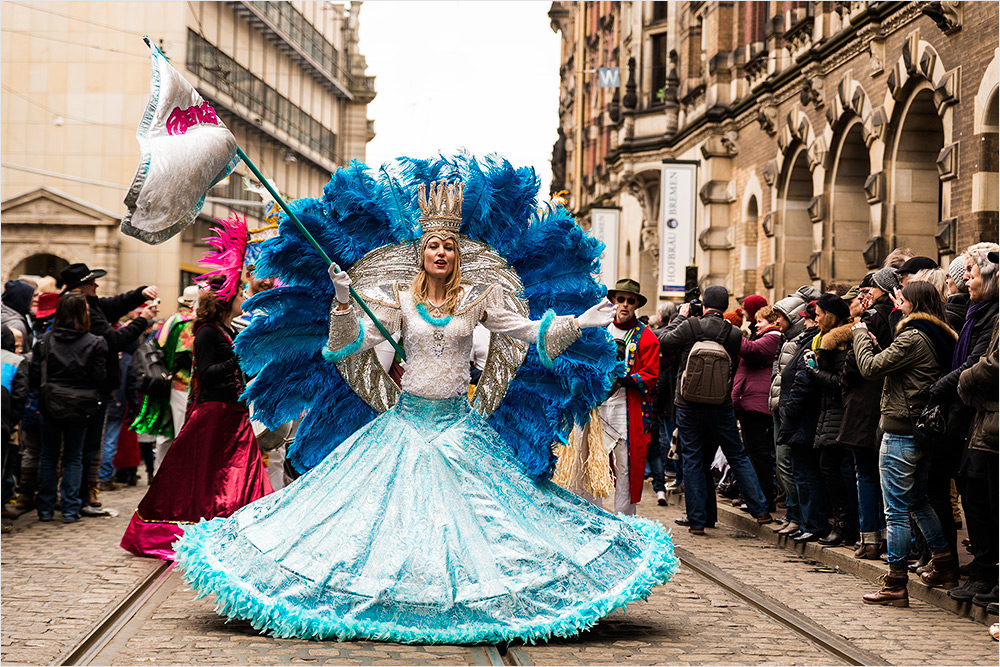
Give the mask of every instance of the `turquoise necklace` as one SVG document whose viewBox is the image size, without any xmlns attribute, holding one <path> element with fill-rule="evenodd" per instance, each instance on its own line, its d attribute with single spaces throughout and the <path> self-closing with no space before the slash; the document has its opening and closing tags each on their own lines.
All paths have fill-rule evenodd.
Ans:
<svg viewBox="0 0 1000 667">
<path fill-rule="evenodd" d="M 447 315 L 437 318 L 431 315 L 423 302 L 416 304 L 416 310 L 422 319 L 433 326 L 438 327 L 445 327 L 451 320 L 451 316 Z"/>
</svg>

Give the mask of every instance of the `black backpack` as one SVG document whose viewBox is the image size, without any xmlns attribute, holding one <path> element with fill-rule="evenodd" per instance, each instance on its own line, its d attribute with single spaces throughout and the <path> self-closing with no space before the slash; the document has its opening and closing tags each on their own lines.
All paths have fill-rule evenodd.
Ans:
<svg viewBox="0 0 1000 667">
<path fill-rule="evenodd" d="M 138 389 L 140 393 L 153 398 L 164 398 L 169 396 L 172 382 L 172 377 L 166 364 L 165 352 L 157 345 L 156 340 L 152 338 L 137 348 L 132 357 L 132 367 L 136 375 Z"/>
</svg>

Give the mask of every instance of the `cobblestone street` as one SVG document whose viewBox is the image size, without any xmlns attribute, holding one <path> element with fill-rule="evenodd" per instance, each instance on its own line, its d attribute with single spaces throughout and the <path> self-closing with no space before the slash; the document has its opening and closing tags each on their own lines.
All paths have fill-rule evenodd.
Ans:
<svg viewBox="0 0 1000 667">
<path fill-rule="evenodd" d="M 105 506 L 119 510 L 118 517 L 90 518 L 76 524 L 40 523 L 30 514 L 18 519 L 15 531 L 2 538 L 2 659 L 5 664 L 52 664 L 57 662 L 159 562 L 135 557 L 117 547 L 130 515 L 146 486 L 101 494 Z M 890 664 L 996 665 L 998 648 L 982 624 L 913 598 L 909 608 L 863 606 L 859 597 L 873 587 L 871 583 L 721 524 L 704 537 L 692 537 L 683 529 L 674 530 L 676 546 L 732 576 Z M 683 565 L 672 583 L 656 589 L 648 600 L 616 612 L 580 637 L 520 648 L 519 655 L 537 665 L 580 664 L 679 664 L 843 664 L 841 660 Z M 167 581 L 161 598 L 141 610 L 131 624 L 93 660 L 93 664 L 207 664 L 274 665 L 300 663 L 323 664 L 486 664 L 481 648 L 412 646 L 366 642 L 342 643 L 276 639 L 260 635 L 244 622 L 226 622 L 214 613 L 209 599 L 194 600 L 175 572 Z M 652 504 L 648 494 L 639 511 L 675 529 L 672 519 L 682 512 L 676 505 L 664 508 Z"/>
</svg>

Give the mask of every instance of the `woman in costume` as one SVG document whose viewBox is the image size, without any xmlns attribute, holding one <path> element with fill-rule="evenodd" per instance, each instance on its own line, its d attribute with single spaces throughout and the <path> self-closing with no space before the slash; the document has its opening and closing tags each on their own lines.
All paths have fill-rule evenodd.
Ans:
<svg viewBox="0 0 1000 667">
<path fill-rule="evenodd" d="M 262 263 L 288 285 L 263 293 L 247 304 L 263 312 L 239 338 L 241 360 L 250 372 L 262 371 L 247 391 L 276 423 L 309 406 L 288 459 L 294 466 L 315 466 L 294 483 L 226 518 L 188 526 L 175 547 L 186 581 L 202 594 L 215 593 L 218 612 L 280 637 L 381 640 L 411 643 L 494 643 L 574 635 L 669 579 L 677 564 L 668 533 L 661 525 L 635 518 L 617 518 L 546 480 L 555 464 L 550 445 L 605 395 L 616 367 L 615 352 L 602 328 L 611 318 L 605 306 L 592 306 L 580 317 L 548 311 L 539 320 L 526 317 L 520 298 L 502 287 L 517 272 L 530 278 L 520 287 L 527 295 L 557 274 L 533 281 L 531 272 L 560 251 L 565 276 L 578 263 L 584 270 L 576 293 L 591 304 L 602 301 L 589 275 L 602 248 L 581 234 L 565 211 L 533 218 L 537 178 L 500 161 L 481 168 L 471 158 L 404 164 L 400 171 L 421 183 L 419 230 L 407 224 L 413 206 L 392 176 L 376 179 L 359 163 L 335 173 L 322 201 L 306 202 L 299 215 L 328 249 L 354 266 L 346 273 L 331 268 L 332 290 L 314 278 L 318 263 L 285 222 L 279 238 L 264 249 Z M 390 335 L 401 331 L 407 358 L 399 398 L 374 421 L 365 410 L 393 391 L 369 391 L 366 407 L 352 408 L 343 377 L 368 387 L 382 370 L 371 348 L 386 339 L 349 294 L 352 279 Z M 485 393 L 497 371 L 489 359 L 471 406 L 468 399 L 469 357 L 477 322 L 492 331 L 491 359 L 521 351 L 520 371 L 496 396 Z M 508 251 L 509 265 L 493 262 L 496 255 L 472 234 Z M 329 295 L 327 316 L 310 306 L 317 292 Z M 437 183 L 425 199 L 422 182 L 450 176 L 451 184 Z M 338 445 L 338 426 L 363 423 Z M 515 234 L 531 248 L 503 244 Z M 334 243 L 330 227 L 352 236 Z M 371 375 L 350 364 L 370 360 Z M 504 397 L 508 384 L 523 395 Z M 492 403 L 489 421 L 479 412 Z"/>
<path fill-rule="evenodd" d="M 164 459 L 147 492 L 139 504 L 121 541 L 122 548 L 138 555 L 172 560 L 174 556 L 171 545 L 183 531 L 183 527 L 206 518 L 226 517 L 247 504 L 272 492 L 249 421 L 247 406 L 238 399 L 244 388 L 243 377 L 233 347 L 231 321 L 239 312 L 244 298 L 234 284 L 231 294 L 223 291 L 224 278 L 214 277 L 198 296 L 196 314 L 192 326 L 195 331 L 191 383 L 191 398 L 186 419 Z"/>
</svg>

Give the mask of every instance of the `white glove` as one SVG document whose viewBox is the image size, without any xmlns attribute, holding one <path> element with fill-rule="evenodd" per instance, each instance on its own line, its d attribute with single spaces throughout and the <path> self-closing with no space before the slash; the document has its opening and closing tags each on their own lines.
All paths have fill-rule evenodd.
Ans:
<svg viewBox="0 0 1000 667">
<path fill-rule="evenodd" d="M 601 302 L 593 306 L 577 318 L 578 323 L 581 328 L 600 327 L 605 327 L 611 323 L 614 319 L 615 305 L 605 299 Z"/>
<path fill-rule="evenodd" d="M 352 283 L 351 279 L 346 271 L 342 271 L 336 263 L 332 263 L 329 268 L 328 272 L 335 288 L 337 302 L 343 304 L 348 303 L 350 298 L 350 287 Z"/>
</svg>

